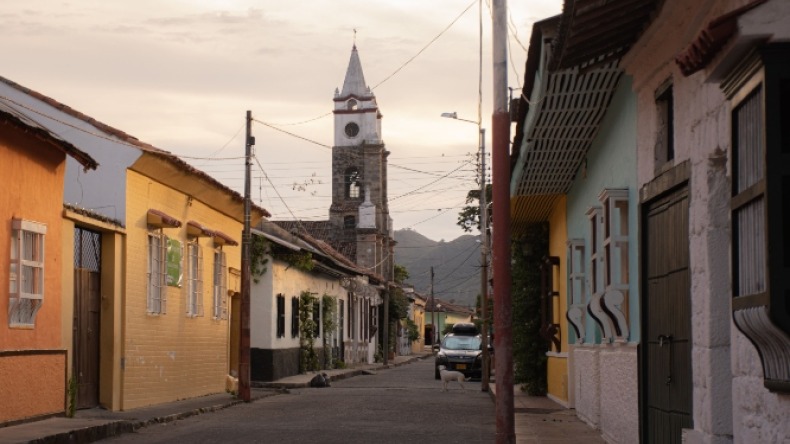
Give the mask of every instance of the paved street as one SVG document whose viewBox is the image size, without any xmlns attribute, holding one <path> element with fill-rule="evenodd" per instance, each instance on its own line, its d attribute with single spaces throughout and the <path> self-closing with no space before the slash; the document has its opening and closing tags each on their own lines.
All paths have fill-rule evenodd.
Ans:
<svg viewBox="0 0 790 444">
<path fill-rule="evenodd" d="M 480 382 L 467 382 L 465 392 L 456 384 L 446 393 L 441 391 L 441 383 L 433 378 L 433 360 L 429 358 L 374 374 L 333 382 L 332 387 L 321 389 L 292 389 L 290 393 L 267 398 L 248 404 L 161 425 L 149 426 L 134 433 L 103 441 L 116 443 L 133 442 L 160 443 L 183 442 L 198 443 L 231 442 L 304 443 L 401 443 L 416 440 L 433 443 L 489 443 L 493 441 L 495 432 L 494 406 L 488 393 L 480 392 Z"/>
</svg>

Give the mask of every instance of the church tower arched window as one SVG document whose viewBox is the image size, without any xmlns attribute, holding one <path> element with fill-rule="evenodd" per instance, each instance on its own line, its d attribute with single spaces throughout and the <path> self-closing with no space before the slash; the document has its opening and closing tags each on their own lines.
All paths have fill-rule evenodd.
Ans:
<svg viewBox="0 0 790 444">
<path fill-rule="evenodd" d="M 351 167 L 346 170 L 344 184 L 345 182 L 345 198 L 360 198 L 360 187 L 361 189 L 360 181 L 361 177 L 359 171 L 356 167 Z"/>
</svg>

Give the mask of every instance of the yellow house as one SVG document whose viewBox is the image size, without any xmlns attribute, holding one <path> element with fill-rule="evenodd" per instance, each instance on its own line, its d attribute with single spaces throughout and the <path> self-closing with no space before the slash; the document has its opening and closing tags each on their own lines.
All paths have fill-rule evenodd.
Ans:
<svg viewBox="0 0 790 444">
<path fill-rule="evenodd" d="M 418 331 L 421 332 L 421 338 L 411 343 L 411 349 L 412 353 L 417 353 L 425 350 L 423 334 L 424 336 L 426 321 L 426 298 L 418 293 L 412 293 L 411 296 L 413 297 L 411 318 L 417 327 Z"/>
<path fill-rule="evenodd" d="M 44 126 L 33 121 L 26 110 L 4 100 L 0 100 L 0 175 L 3 190 L 0 194 L 0 282 L 4 289 L 0 298 L 0 413 L 0 425 L 52 415 L 63 414 L 68 403 L 66 393 L 67 353 L 62 344 L 61 312 L 68 305 L 61 292 L 61 222 L 60 211 L 66 162 L 69 157 L 83 169 L 95 169 L 97 165 L 94 159 Z"/>
<path fill-rule="evenodd" d="M 68 366 L 77 383 L 77 403 L 79 407 L 103 406 L 116 411 L 224 391 L 229 362 L 229 297 L 238 291 L 243 217 L 243 197 L 172 154 L 149 145 L 40 94 L 5 79 L 0 79 L 0 94 L 35 112 L 35 116 L 71 143 L 78 143 L 103 166 L 93 175 L 85 175 L 75 162 L 67 162 L 63 201 L 68 203 L 63 211 L 63 284 L 62 345 L 69 350 Z M 251 219 L 253 224 L 268 214 L 263 209 L 253 205 Z"/>
</svg>

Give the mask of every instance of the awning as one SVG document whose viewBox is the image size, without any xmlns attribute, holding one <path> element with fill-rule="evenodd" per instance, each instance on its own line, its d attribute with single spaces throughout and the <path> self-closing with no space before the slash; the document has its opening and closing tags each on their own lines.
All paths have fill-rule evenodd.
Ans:
<svg viewBox="0 0 790 444">
<path fill-rule="evenodd" d="M 214 232 L 203 225 L 195 221 L 191 220 L 187 222 L 187 232 L 188 236 L 197 237 L 214 237 Z"/>
<path fill-rule="evenodd" d="M 216 246 L 224 246 L 222 245 L 236 246 L 240 244 L 228 235 L 215 229 L 212 233 L 213 239 Z"/>
<path fill-rule="evenodd" d="M 160 228 L 178 228 L 182 226 L 181 221 L 161 211 L 153 209 L 149 209 L 147 213 L 147 223 L 148 225 Z"/>
</svg>

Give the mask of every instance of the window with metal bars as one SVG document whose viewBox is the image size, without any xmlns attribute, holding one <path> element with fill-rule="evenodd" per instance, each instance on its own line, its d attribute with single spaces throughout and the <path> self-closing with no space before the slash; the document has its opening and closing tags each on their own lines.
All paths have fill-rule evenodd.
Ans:
<svg viewBox="0 0 790 444">
<path fill-rule="evenodd" d="M 34 326 L 36 315 L 43 303 L 44 295 L 44 238 L 46 234 L 46 224 L 18 219 L 12 219 L 9 306 L 9 325 L 29 328 Z"/>
<path fill-rule="evenodd" d="M 299 337 L 299 297 L 292 297 L 291 302 L 291 335 L 293 339 Z"/>
<path fill-rule="evenodd" d="M 213 319 L 227 319 L 227 273 L 226 254 L 221 250 L 214 251 L 214 270 L 213 274 L 214 278 L 213 291 Z"/>
<path fill-rule="evenodd" d="M 197 239 L 187 242 L 187 308 L 186 312 L 188 316 L 193 317 L 203 316 L 203 274 L 202 276 L 203 261 L 202 250 Z"/>
<path fill-rule="evenodd" d="M 283 294 L 278 294 L 276 298 L 277 311 L 276 326 L 276 337 L 281 338 L 285 336 L 285 298 Z"/>
<path fill-rule="evenodd" d="M 760 48 L 742 61 L 721 85 L 732 103 L 732 144 L 731 167 L 732 189 L 730 202 L 731 218 L 732 304 L 733 320 L 740 331 L 749 338 L 759 353 L 763 369 L 764 384 L 769 390 L 790 393 L 790 316 L 790 235 L 787 228 L 790 223 L 790 135 L 787 124 L 790 112 L 790 43 L 776 43 Z"/>
<path fill-rule="evenodd" d="M 166 314 L 166 260 L 168 239 L 166 235 L 160 231 L 148 232 L 148 268 L 147 281 L 148 285 L 147 298 L 147 312 L 150 314 Z"/>
</svg>

